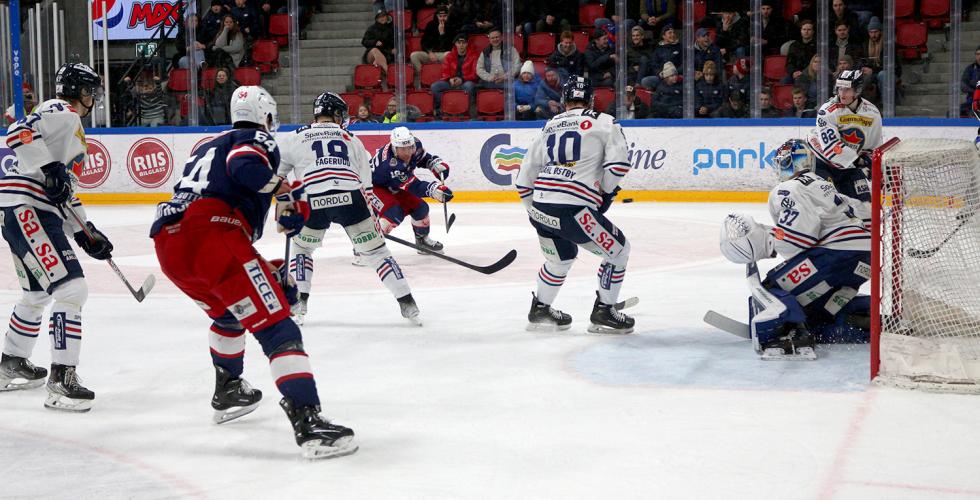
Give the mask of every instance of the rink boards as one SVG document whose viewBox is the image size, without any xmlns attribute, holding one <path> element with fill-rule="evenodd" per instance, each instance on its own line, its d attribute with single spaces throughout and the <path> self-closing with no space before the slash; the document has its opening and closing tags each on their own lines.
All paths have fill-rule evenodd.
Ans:
<svg viewBox="0 0 980 500">
<path fill-rule="evenodd" d="M 623 120 L 632 169 L 621 185 L 625 192 L 620 196 L 638 201 L 723 201 L 742 202 L 763 201 L 769 188 L 775 184 L 775 171 L 771 168 L 776 149 L 787 139 L 803 136 L 814 125 L 812 120 L 782 119 L 753 120 Z M 166 199 L 180 175 L 183 165 L 198 145 L 228 129 L 225 127 L 164 127 L 87 130 L 88 161 L 79 178 L 79 192 L 83 201 L 98 203 L 153 203 Z M 527 150 L 543 122 L 468 122 L 464 123 L 415 123 L 410 125 L 428 151 L 443 158 L 453 168 L 447 184 L 456 192 L 458 201 L 516 202 L 513 183 Z M 935 137 L 975 139 L 977 123 L 973 120 L 914 119 L 886 119 L 883 137 Z M 386 143 L 392 125 L 354 125 L 350 128 L 370 152 Z M 6 170 L 15 159 L 10 150 L 0 149 L 0 163 Z M 295 125 L 281 127 L 281 134 L 296 129 Z"/>
</svg>

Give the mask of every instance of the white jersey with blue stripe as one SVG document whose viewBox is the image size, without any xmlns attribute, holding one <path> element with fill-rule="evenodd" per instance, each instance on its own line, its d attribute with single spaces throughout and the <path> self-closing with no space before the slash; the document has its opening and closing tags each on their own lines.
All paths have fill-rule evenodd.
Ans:
<svg viewBox="0 0 980 500">
<path fill-rule="evenodd" d="M 805 172 L 794 178 L 780 183 L 771 190 L 768 201 L 769 210 L 775 224 L 773 231 L 776 252 L 783 258 L 787 260 L 806 250 L 817 247 L 835 250 L 849 250 L 870 251 L 871 238 L 868 230 L 863 227 L 861 219 L 855 216 L 855 207 L 859 206 L 860 202 L 840 194 L 832 184 L 812 172 Z"/>
<path fill-rule="evenodd" d="M 882 145 L 882 120 L 881 113 L 875 105 L 865 99 L 858 97 L 858 102 L 848 106 L 841 103 L 837 97 L 833 97 L 822 106 L 818 112 L 816 120 L 817 129 L 813 131 L 808 139 L 811 145 L 820 157 L 838 168 L 849 168 L 860 152 L 869 152 Z"/>
<path fill-rule="evenodd" d="M 574 109 L 558 115 L 547 122 L 540 134 L 532 144 L 518 174 L 516 186 L 523 201 L 528 205 L 532 201 L 543 203 L 585 206 L 598 209 L 602 202 L 602 196 L 614 190 L 630 168 L 627 158 L 627 143 L 621 127 L 610 115 L 587 109 Z"/>
<path fill-rule="evenodd" d="M 328 191 L 357 191 L 363 188 L 371 192 L 371 171 L 368 153 L 360 140 L 337 124 L 328 122 L 311 124 L 277 136 L 281 157 L 278 175 L 287 176 L 291 171 L 297 180 L 302 181 L 308 194 L 316 194 Z"/>
</svg>

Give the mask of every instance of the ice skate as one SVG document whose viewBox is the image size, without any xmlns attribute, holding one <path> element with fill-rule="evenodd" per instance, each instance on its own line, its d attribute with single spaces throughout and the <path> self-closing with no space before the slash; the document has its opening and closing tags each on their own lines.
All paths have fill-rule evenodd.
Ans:
<svg viewBox="0 0 980 500">
<path fill-rule="evenodd" d="M 338 457 L 351 454 L 357 451 L 358 446 L 354 438 L 354 433 L 352 429 L 331 423 L 321 415 L 319 406 L 308 406 L 296 408 L 289 398 L 282 398 L 280 405 L 286 413 L 294 430 L 294 436 L 298 445 L 302 448 L 303 457 L 310 459 L 321 459 Z"/>
<path fill-rule="evenodd" d="M 813 360 L 817 359 L 815 351 L 815 339 L 804 325 L 795 325 L 787 324 L 783 333 L 773 340 L 761 345 L 761 359 L 766 360 Z"/>
<path fill-rule="evenodd" d="M 527 331 L 559 331 L 569 329 L 572 321 L 571 316 L 565 313 L 539 301 L 534 293 L 532 293 L 532 302 L 528 317 L 529 322 L 526 328 Z"/>
<path fill-rule="evenodd" d="M 217 424 L 224 424 L 250 413 L 256 409 L 262 397 L 262 391 L 253 388 L 243 379 L 239 377 L 233 378 L 228 370 L 221 367 L 215 366 L 216 374 L 215 390 L 211 404 L 214 409 L 213 422 Z"/>
<path fill-rule="evenodd" d="M 628 334 L 633 332 L 635 321 L 633 318 L 617 310 L 614 305 L 605 304 L 600 301 L 597 292 L 597 297 L 595 301 L 593 310 L 590 317 L 591 323 L 588 329 L 589 333 L 610 334 Z"/>
<path fill-rule="evenodd" d="M 415 245 L 421 248 L 418 252 L 418 254 L 423 255 L 430 253 L 436 253 L 443 254 L 443 244 L 433 239 L 427 235 L 423 235 L 415 234 Z"/>
<path fill-rule="evenodd" d="M 47 383 L 48 396 L 44 404 L 49 409 L 77 412 L 86 412 L 90 410 L 93 404 L 94 392 L 82 386 L 76 372 L 76 367 L 57 364 L 52 364 L 50 374 Z"/>
<path fill-rule="evenodd" d="M 401 315 L 417 326 L 422 326 L 422 321 L 419 309 L 411 294 L 409 294 L 397 299 L 400 307 Z"/>
<path fill-rule="evenodd" d="M 351 263 L 352 265 L 361 267 L 365 267 L 369 265 L 367 261 L 363 257 L 362 255 L 355 251 L 354 252 L 353 257 Z"/>
<path fill-rule="evenodd" d="M 0 392 L 4 391 L 23 390 L 35 388 L 39 387 L 43 385 L 48 374 L 45 368 L 38 367 L 25 358 L 3 354 L 0 358 Z"/>
<path fill-rule="evenodd" d="M 291 314 L 295 323 L 300 326 L 303 325 L 307 311 L 307 308 L 309 293 L 299 293 L 298 299 L 297 303 L 291 306 Z"/>
</svg>

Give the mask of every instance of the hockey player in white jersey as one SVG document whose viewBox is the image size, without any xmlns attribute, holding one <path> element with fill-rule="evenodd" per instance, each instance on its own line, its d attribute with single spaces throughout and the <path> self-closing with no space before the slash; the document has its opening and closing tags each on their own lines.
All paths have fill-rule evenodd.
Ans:
<svg viewBox="0 0 980 500">
<path fill-rule="evenodd" d="M 860 202 L 839 193 L 833 185 L 814 173 L 812 152 L 803 141 L 794 138 L 777 149 L 776 163 L 781 181 L 769 194 L 769 210 L 775 225 L 771 227 L 756 223 L 750 216 L 735 214 L 727 216 L 721 232 L 721 251 L 730 261 L 749 265 L 749 281 L 753 297 L 750 310 L 751 327 L 756 349 L 765 358 L 815 358 L 814 343 L 867 342 L 870 302 L 867 296 L 857 296 L 858 288 L 870 278 L 870 235 L 854 212 Z M 755 268 L 756 261 L 777 255 L 785 260 L 769 272 L 760 284 Z"/>
<path fill-rule="evenodd" d="M 615 309 L 630 253 L 630 245 L 625 236 L 605 215 L 619 189 L 618 184 L 629 170 L 626 141 L 620 125 L 609 115 L 592 110 L 593 91 L 587 80 L 581 77 L 572 77 L 563 85 L 562 98 L 566 111 L 549 120 L 530 148 L 518 175 L 516 186 L 538 236 L 546 261 L 539 271 L 536 292 L 532 297 L 528 330 L 564 330 L 570 328 L 572 317 L 551 306 L 577 255 L 579 246 L 603 258 L 598 271 L 598 288 L 588 331 L 595 333 L 632 333 L 635 320 Z"/>
<path fill-rule="evenodd" d="M 875 105 L 861 96 L 866 77 L 860 70 L 844 70 L 836 79 L 836 95 L 821 107 L 817 114 L 816 129 L 807 139 L 816 154 L 815 174 L 830 180 L 841 194 L 860 201 L 864 206 L 859 208 L 859 214 L 870 229 L 870 187 L 869 183 L 872 151 L 882 145 L 882 115 Z"/>
<path fill-rule="evenodd" d="M 78 175 L 86 161 L 87 146 L 80 118 L 89 114 L 102 92 L 101 78 L 87 65 L 75 63 L 62 66 L 56 74 L 56 98 L 43 102 L 34 111 L 10 126 L 6 138 L 7 145 L 17 156 L 17 166 L 0 180 L 0 223 L 3 237 L 10 247 L 16 272 L 24 293 L 11 314 L 0 361 L 0 390 L 27 389 L 40 386 L 48 372 L 28 361 L 42 328 L 45 307 L 53 301 L 49 324 L 52 366 L 47 383 L 48 396 L 44 406 L 54 409 L 83 412 L 91 408 L 95 394 L 81 384 L 76 373 L 82 335 L 81 310 L 86 301 L 88 291 L 81 267 L 65 233 L 70 231 L 79 247 L 95 259 L 109 259 L 114 246 L 91 222 L 86 222 L 88 235 L 66 211 L 67 203 L 85 220 L 81 204 L 72 194 Z"/>
<path fill-rule="evenodd" d="M 314 123 L 279 136 L 281 159 L 278 175 L 286 176 L 291 173 L 298 180 L 302 181 L 309 198 L 311 216 L 299 234 L 292 239 L 294 254 L 290 263 L 290 268 L 299 290 L 299 303 L 293 308 L 297 323 L 301 324 L 306 313 L 314 269 L 312 254 L 321 244 L 326 231 L 333 222 L 344 228 L 360 260 L 376 270 L 379 277 L 399 303 L 402 316 L 421 326 L 419 311 L 402 270 L 386 246 L 383 235 L 370 207 L 377 204 L 373 194 L 370 160 L 361 141 L 342 127 L 347 119 L 347 104 L 336 93 L 324 92 L 314 102 Z"/>
</svg>

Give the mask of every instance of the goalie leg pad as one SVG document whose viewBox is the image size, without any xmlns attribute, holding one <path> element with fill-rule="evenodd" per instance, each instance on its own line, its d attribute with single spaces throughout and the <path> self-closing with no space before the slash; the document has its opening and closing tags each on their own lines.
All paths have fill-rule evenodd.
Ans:
<svg viewBox="0 0 980 500">
<path fill-rule="evenodd" d="M 763 346 L 777 340 L 787 323 L 798 324 L 803 324 L 806 318 L 802 308 L 792 294 L 778 288 L 768 289 L 760 287 L 753 291 L 753 297 L 749 298 L 750 311 L 749 309 L 750 323 L 753 339 L 757 352 L 761 352 Z M 756 295 L 761 295 L 757 299 Z"/>
<path fill-rule="evenodd" d="M 213 364 L 223 368 L 229 372 L 233 378 L 240 377 L 243 371 L 243 365 L 245 345 L 245 329 L 230 312 L 226 310 L 224 314 L 214 319 L 210 328 L 209 339 L 210 351 Z"/>
<path fill-rule="evenodd" d="M 76 278 L 58 284 L 51 293 L 54 303 L 52 307 L 50 328 L 51 344 L 51 357 L 52 363 L 68 366 L 77 366 L 79 362 L 82 325 L 81 310 L 87 299 L 88 291 L 87 284 L 83 278 Z"/>
<path fill-rule="evenodd" d="M 255 336 L 269 360 L 273 378 L 281 394 L 302 406 L 319 405 L 319 400 L 311 367 L 308 357 L 303 347 L 302 336 L 298 327 L 291 319 L 287 318 L 263 330 L 256 332 Z"/>
<path fill-rule="evenodd" d="M 45 308 L 51 297 L 47 293 L 40 291 L 25 291 L 14 308 L 8 324 L 3 352 L 9 355 L 25 358 L 30 357 L 38 339 Z"/>
</svg>

